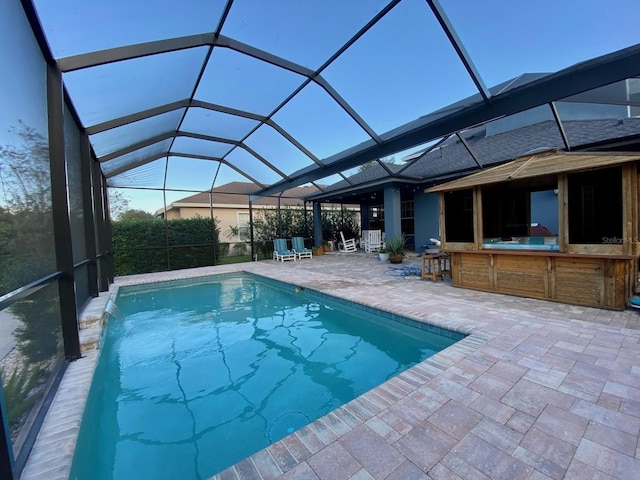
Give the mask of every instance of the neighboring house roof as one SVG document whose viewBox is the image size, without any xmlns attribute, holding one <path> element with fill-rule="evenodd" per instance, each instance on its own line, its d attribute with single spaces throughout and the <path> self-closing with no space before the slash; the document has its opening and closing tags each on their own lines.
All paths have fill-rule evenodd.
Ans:
<svg viewBox="0 0 640 480">
<path fill-rule="evenodd" d="M 241 206 L 248 208 L 250 196 L 255 190 L 255 184 L 248 182 L 243 182 L 235 181 L 215 188 L 211 191 L 213 204 L 219 207 L 220 205 Z M 280 204 L 282 207 L 287 206 L 302 206 L 304 202 L 304 197 L 321 192 L 316 186 L 302 186 L 289 189 L 284 191 L 280 197 Z M 188 207 L 208 207 L 210 202 L 210 192 L 201 192 L 176 201 L 167 206 L 167 211 L 173 208 Z M 256 199 L 252 202 L 254 206 L 263 206 L 276 207 L 278 204 L 278 196 L 271 197 L 263 197 Z M 165 209 L 161 209 L 157 212 L 161 213 Z M 336 203 L 335 207 L 341 206 Z M 325 206 L 332 206 L 330 203 Z"/>
</svg>

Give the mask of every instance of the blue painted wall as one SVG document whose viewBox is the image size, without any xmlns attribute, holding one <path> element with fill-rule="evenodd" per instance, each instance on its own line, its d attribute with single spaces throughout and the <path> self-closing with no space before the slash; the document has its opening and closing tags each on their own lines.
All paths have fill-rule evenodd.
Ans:
<svg viewBox="0 0 640 480">
<path fill-rule="evenodd" d="M 386 239 L 391 239 L 397 236 L 401 235 L 401 200 L 400 189 L 393 187 L 385 188 L 384 193 L 384 214 L 385 236 Z"/>
<path fill-rule="evenodd" d="M 531 223 L 541 223 L 556 235 L 559 231 L 558 206 L 558 199 L 552 190 L 547 191 L 535 192 L 531 192 Z"/>
<path fill-rule="evenodd" d="M 416 251 L 421 251 L 420 245 L 427 242 L 431 237 L 440 238 L 439 225 L 439 209 L 438 194 L 426 194 L 421 191 L 416 191 L 414 197 L 414 211 L 415 233 L 415 239 Z"/>
</svg>

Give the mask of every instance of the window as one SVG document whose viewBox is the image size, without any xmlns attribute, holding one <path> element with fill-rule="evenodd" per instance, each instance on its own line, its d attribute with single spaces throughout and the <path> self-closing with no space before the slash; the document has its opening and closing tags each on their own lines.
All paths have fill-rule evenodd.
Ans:
<svg viewBox="0 0 640 480">
<path fill-rule="evenodd" d="M 568 198 L 569 244 L 603 244 L 622 243 L 622 167 L 611 168 L 572 174 L 568 176 Z"/>
<path fill-rule="evenodd" d="M 403 234 L 408 235 L 412 235 L 415 233 L 414 218 L 414 200 L 409 200 L 407 201 L 401 201 L 401 230 Z"/>
<path fill-rule="evenodd" d="M 250 222 L 249 213 L 245 212 L 238 212 L 238 240 L 241 242 L 245 242 L 250 241 Z"/>
<path fill-rule="evenodd" d="M 500 187 L 496 188 L 483 188 L 482 193 L 483 217 L 483 238 L 499 237 L 505 240 L 509 240 L 513 237 L 524 237 L 529 235 L 530 215 L 530 192 L 522 189 Z"/>
<path fill-rule="evenodd" d="M 377 205 L 368 207 L 369 213 L 369 229 L 375 230 L 379 229 L 384 231 L 384 210 L 383 205 Z"/>
<path fill-rule="evenodd" d="M 557 236 L 558 222 L 557 179 L 554 177 L 540 178 L 533 184 L 529 181 L 525 183 L 511 182 L 496 186 L 482 188 L 482 206 L 483 248 L 554 250 L 559 248 Z"/>
<path fill-rule="evenodd" d="M 473 189 L 466 189 L 457 191 L 449 192 L 444 192 L 445 212 L 445 237 L 447 242 L 474 242 L 473 209 Z"/>
</svg>

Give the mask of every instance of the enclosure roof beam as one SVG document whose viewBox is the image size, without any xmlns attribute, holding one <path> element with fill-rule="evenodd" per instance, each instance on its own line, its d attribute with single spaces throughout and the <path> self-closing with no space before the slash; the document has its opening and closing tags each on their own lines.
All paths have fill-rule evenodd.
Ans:
<svg viewBox="0 0 640 480">
<path fill-rule="evenodd" d="M 464 137 L 460 132 L 456 132 L 457 137 L 465 148 L 474 161 L 478 167 L 482 170 L 483 168 L 482 164 L 479 161 L 477 157 L 467 141 Z"/>
<path fill-rule="evenodd" d="M 565 131 L 564 126 L 562 122 L 556 107 L 555 102 L 550 102 L 549 105 L 563 142 L 567 151 L 571 151 L 571 149 L 568 138 Z"/>
<path fill-rule="evenodd" d="M 448 38 L 482 97 L 487 104 L 491 104 L 491 93 L 484 83 L 478 71 L 472 61 L 464 45 L 438 0 L 426 0 L 444 32 Z"/>
<path fill-rule="evenodd" d="M 256 194 L 267 195 L 352 168 L 377 158 L 381 158 L 466 128 L 520 112 L 573 95 L 629 78 L 640 75 L 640 44 L 581 63 L 494 96 L 490 105 L 482 100 L 471 104 L 467 107 L 434 119 L 429 116 L 422 117 L 391 131 L 382 146 L 369 141 L 333 156 L 332 161 L 323 167 L 310 171 L 302 170 L 291 175 L 291 180 L 279 182 Z"/>
</svg>

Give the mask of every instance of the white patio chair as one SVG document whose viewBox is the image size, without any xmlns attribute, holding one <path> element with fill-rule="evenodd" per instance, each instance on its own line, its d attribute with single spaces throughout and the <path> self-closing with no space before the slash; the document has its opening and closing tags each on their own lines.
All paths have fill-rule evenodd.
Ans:
<svg viewBox="0 0 640 480">
<path fill-rule="evenodd" d="M 343 233 L 341 230 L 340 234 L 342 241 L 342 248 L 339 249 L 339 251 L 344 252 L 355 252 L 357 251 L 356 240 L 355 238 L 347 239 L 346 240 Z"/>
<path fill-rule="evenodd" d="M 378 252 L 382 247 L 382 235 L 381 230 L 366 230 L 366 236 L 364 236 L 364 249 L 367 253 Z"/>
</svg>

